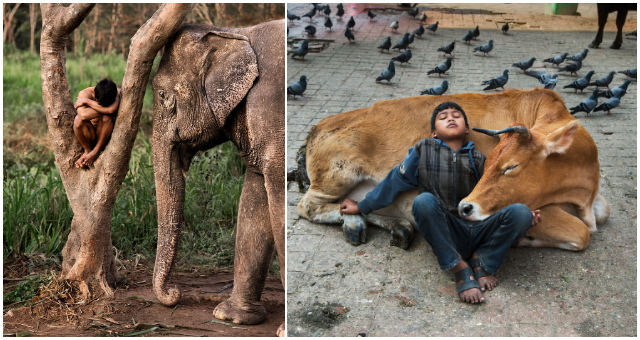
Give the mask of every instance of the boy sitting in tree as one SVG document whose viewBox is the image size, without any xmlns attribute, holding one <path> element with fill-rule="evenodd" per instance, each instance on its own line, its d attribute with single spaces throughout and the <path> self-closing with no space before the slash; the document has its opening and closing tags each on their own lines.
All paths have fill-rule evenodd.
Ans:
<svg viewBox="0 0 640 340">
<path fill-rule="evenodd" d="M 108 79 L 104 79 L 98 82 L 96 86 L 87 88 L 79 92 L 77 101 L 74 106 L 77 112 L 74 122 L 74 132 L 84 149 L 84 153 L 75 163 L 76 167 L 80 168 L 85 167 L 90 167 L 107 144 L 112 134 L 115 120 L 121 98 L 121 91 L 114 82 Z"/>
<path fill-rule="evenodd" d="M 458 203 L 469 195 L 482 176 L 486 157 L 476 150 L 473 142 L 464 143 L 465 137 L 470 133 L 466 114 L 457 103 L 447 102 L 440 105 L 434 110 L 431 120 L 432 138 L 424 139 L 410 149 L 403 162 L 396 166 L 360 203 L 347 199 L 340 206 L 340 214 L 366 214 L 390 205 L 402 192 L 418 188 L 420 193 L 413 201 L 412 213 L 419 231 L 431 246 L 442 270 L 450 270 L 454 273 L 458 295 L 464 302 L 477 303 L 485 301 L 483 291 L 492 289 L 499 283 L 494 275 L 502 263 L 510 247 L 523 237 L 530 227 L 540 221 L 539 210 L 532 211 L 524 204 L 513 204 L 499 211 L 482 221 L 472 222 L 462 219 L 458 214 Z"/>
</svg>

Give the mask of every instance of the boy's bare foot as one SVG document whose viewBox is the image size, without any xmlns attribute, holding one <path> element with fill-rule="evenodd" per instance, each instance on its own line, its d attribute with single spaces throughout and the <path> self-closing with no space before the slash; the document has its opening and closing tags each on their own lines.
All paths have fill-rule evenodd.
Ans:
<svg viewBox="0 0 640 340">
<path fill-rule="evenodd" d="M 96 152 L 96 148 L 94 148 L 91 152 L 87 154 L 87 156 L 84 161 L 84 164 L 89 167 L 91 167 L 97 158 L 99 154 L 100 153 Z"/>
<path fill-rule="evenodd" d="M 85 151 L 81 157 L 75 162 L 75 166 L 78 168 L 82 168 L 86 166 L 86 160 L 89 154 Z"/>
<path fill-rule="evenodd" d="M 477 280 L 482 288 L 483 293 L 486 289 L 490 291 L 498 285 L 499 281 L 496 276 L 492 275 L 484 270 L 481 266 L 476 254 L 474 253 L 472 258 L 468 263 L 473 266 L 473 270 L 474 274 L 478 277 Z"/>
<path fill-rule="evenodd" d="M 463 301 L 469 303 L 480 303 L 486 301 L 477 281 L 474 278 L 472 269 L 467 264 L 467 263 L 462 260 L 452 269 L 456 278 L 456 285 L 459 297 Z"/>
</svg>

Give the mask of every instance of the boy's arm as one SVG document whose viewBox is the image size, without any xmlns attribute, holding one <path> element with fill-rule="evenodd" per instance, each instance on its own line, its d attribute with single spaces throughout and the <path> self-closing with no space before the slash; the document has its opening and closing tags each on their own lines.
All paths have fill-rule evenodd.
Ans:
<svg viewBox="0 0 640 340">
<path fill-rule="evenodd" d="M 420 159 L 418 152 L 414 148 L 410 148 L 409 152 L 402 163 L 391 170 L 384 180 L 379 183 L 362 201 L 356 205 L 362 214 L 368 215 L 371 211 L 383 208 L 391 204 L 402 193 L 418 187 L 418 166 Z"/>
<path fill-rule="evenodd" d="M 77 102 L 75 103 L 76 108 L 83 106 L 87 106 L 91 108 L 100 114 L 104 114 L 111 115 L 116 113 L 118 109 L 120 103 L 121 97 L 121 89 L 118 89 L 118 93 L 114 102 L 108 107 L 104 107 L 98 104 L 98 102 L 92 99 L 84 97 L 79 97 Z"/>
<path fill-rule="evenodd" d="M 79 116 L 81 120 L 86 121 L 101 117 L 102 115 L 90 107 L 86 106 L 81 106 L 77 108 L 78 117 Z"/>
</svg>

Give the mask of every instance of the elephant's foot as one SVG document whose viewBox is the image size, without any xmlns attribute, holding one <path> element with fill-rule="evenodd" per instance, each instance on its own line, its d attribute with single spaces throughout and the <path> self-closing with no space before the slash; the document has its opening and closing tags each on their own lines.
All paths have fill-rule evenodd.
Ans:
<svg viewBox="0 0 640 340">
<path fill-rule="evenodd" d="M 409 227 L 401 225 L 396 225 L 391 232 L 392 235 L 391 246 L 395 246 L 405 250 L 409 248 L 414 236 L 413 229 Z"/>
<path fill-rule="evenodd" d="M 620 49 L 622 44 L 622 41 L 619 41 L 617 40 L 613 42 L 609 47 L 611 49 Z"/>
<path fill-rule="evenodd" d="M 252 325 L 262 323 L 266 318 L 267 314 L 266 310 L 260 302 L 240 304 L 231 298 L 221 303 L 214 309 L 213 314 L 215 318 L 222 320 L 228 320 L 236 324 L 243 324 Z"/>
<path fill-rule="evenodd" d="M 285 327 L 284 323 L 280 325 L 277 331 L 277 336 L 280 337 L 285 337 L 286 335 L 285 331 Z"/>
<path fill-rule="evenodd" d="M 356 215 L 342 215 L 343 223 L 343 234 L 346 240 L 353 245 L 357 246 L 361 244 L 366 242 L 366 224 L 362 216 Z"/>
</svg>

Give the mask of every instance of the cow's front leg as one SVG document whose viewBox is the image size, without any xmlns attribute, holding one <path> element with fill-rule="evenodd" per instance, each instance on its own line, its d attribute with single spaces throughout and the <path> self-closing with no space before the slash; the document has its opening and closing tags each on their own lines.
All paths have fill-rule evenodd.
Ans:
<svg viewBox="0 0 640 340">
<path fill-rule="evenodd" d="M 564 249 L 574 251 L 582 251 L 589 245 L 590 239 L 589 231 L 586 225 L 577 217 L 569 213 L 562 209 L 557 205 L 551 205 L 541 208 L 540 214 L 541 218 L 541 222 L 530 228 L 523 238 L 517 244 L 518 247 L 550 247 Z"/>
<path fill-rule="evenodd" d="M 366 223 L 364 219 L 361 215 L 347 215 L 345 214 L 341 216 L 343 223 L 342 227 L 343 231 L 343 235 L 348 242 L 356 246 L 366 242 Z"/>
</svg>

